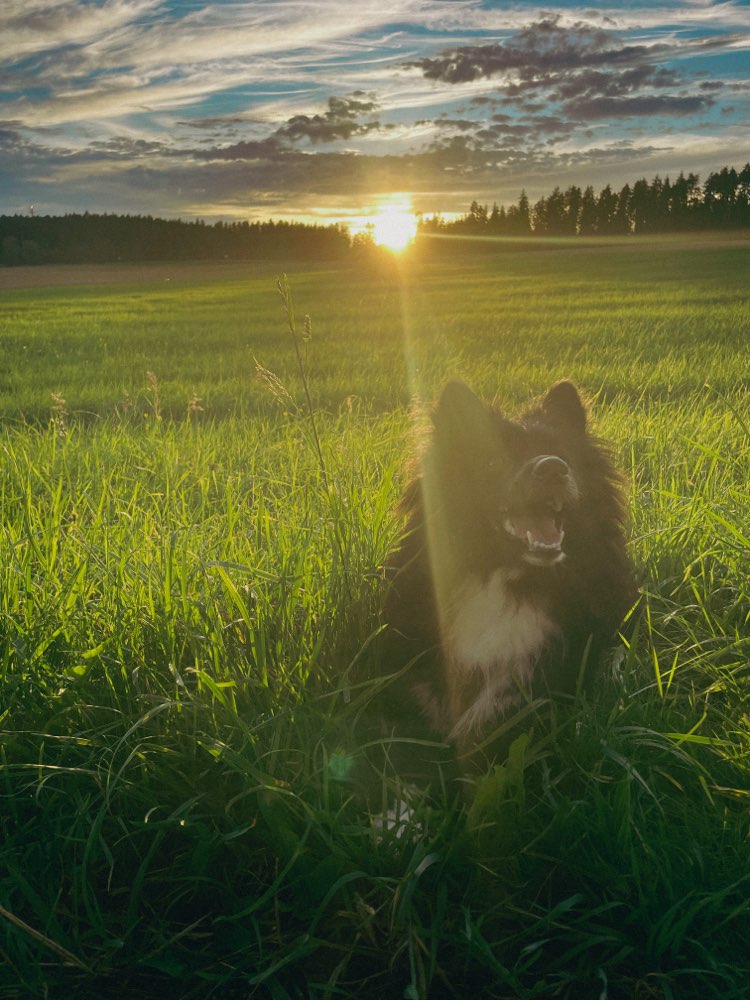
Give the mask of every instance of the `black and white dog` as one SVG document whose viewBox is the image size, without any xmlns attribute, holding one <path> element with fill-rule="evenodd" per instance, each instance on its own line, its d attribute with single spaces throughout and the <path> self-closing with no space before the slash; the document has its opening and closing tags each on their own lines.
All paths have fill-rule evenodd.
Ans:
<svg viewBox="0 0 750 1000">
<path fill-rule="evenodd" d="M 419 711 L 431 732 L 465 752 L 496 721 L 533 691 L 572 691 L 586 668 L 593 668 L 637 600 L 637 589 L 625 542 L 622 485 L 604 446 L 588 432 L 586 410 L 574 385 L 566 381 L 555 384 L 541 401 L 514 421 L 480 400 L 463 382 L 448 383 L 434 411 L 432 434 L 418 474 L 406 491 L 407 534 L 389 561 L 390 584 L 384 612 L 390 639 L 384 670 L 394 671 L 411 662 L 388 699 L 392 715 L 403 720 Z"/>
</svg>

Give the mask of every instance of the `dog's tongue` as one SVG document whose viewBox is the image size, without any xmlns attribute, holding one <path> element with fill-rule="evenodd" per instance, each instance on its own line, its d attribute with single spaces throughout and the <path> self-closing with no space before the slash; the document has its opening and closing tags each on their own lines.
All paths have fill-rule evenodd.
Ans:
<svg viewBox="0 0 750 1000">
<path fill-rule="evenodd" d="M 537 516 L 527 516 L 517 515 L 509 519 L 513 529 L 513 533 L 520 538 L 527 540 L 530 544 L 547 547 L 559 547 L 563 539 L 563 530 L 556 525 L 553 517 Z"/>
</svg>

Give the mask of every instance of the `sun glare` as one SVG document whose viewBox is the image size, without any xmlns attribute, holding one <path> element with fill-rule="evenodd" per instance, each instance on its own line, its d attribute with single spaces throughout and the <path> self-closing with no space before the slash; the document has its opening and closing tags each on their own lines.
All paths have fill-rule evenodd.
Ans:
<svg viewBox="0 0 750 1000">
<path fill-rule="evenodd" d="M 413 213 L 401 207 L 395 206 L 389 206 L 383 208 L 372 220 L 372 236 L 375 243 L 395 252 L 399 252 L 405 249 L 415 238 L 417 229 L 417 220 Z"/>
</svg>

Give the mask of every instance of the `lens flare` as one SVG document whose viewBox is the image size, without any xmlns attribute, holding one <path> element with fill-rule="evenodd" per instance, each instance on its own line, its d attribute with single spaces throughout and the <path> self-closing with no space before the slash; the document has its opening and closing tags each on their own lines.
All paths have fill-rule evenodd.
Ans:
<svg viewBox="0 0 750 1000">
<path fill-rule="evenodd" d="M 385 207 L 372 219 L 372 235 L 375 243 L 395 252 L 400 252 L 407 248 L 416 236 L 417 226 L 417 221 L 413 213 L 404 208 L 395 205 Z"/>
</svg>

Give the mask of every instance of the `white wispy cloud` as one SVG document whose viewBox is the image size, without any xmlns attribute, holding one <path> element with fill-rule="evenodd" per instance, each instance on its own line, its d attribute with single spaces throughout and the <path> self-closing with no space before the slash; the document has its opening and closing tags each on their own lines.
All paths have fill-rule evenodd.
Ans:
<svg viewBox="0 0 750 1000">
<path fill-rule="evenodd" d="M 330 63 L 345 54 L 359 56 L 365 65 L 401 58 L 398 52 L 376 58 L 370 51 L 377 43 L 357 41 L 357 37 L 399 18 L 437 19 L 449 4 L 410 0 L 391 4 L 367 0 L 323 0 L 313 5 L 307 0 L 254 3 L 206 4 L 181 16 L 158 16 L 163 6 L 156 0 L 111 0 L 100 7 L 71 0 L 56 2 L 35 0 L 29 5 L 15 0 L 0 13 L 0 58 L 10 65 L 16 96 L 5 101 L 5 117 L 22 117 L 29 125 L 55 125 L 131 115 L 147 110 L 179 109 L 230 89 L 286 78 L 292 85 L 313 78 L 316 62 L 321 69 L 318 87 L 328 78 L 340 80 L 347 67 Z M 29 100 L 24 91 L 46 89 L 48 95 Z"/>
<path fill-rule="evenodd" d="M 159 9 L 161 0 L 108 0 L 102 6 L 77 0 L 4 0 L 0 10 L 0 60 L 7 60 L 12 63 L 33 54 L 54 51 L 63 46 L 73 45 L 79 48 L 91 44 L 95 44 Z"/>
</svg>

